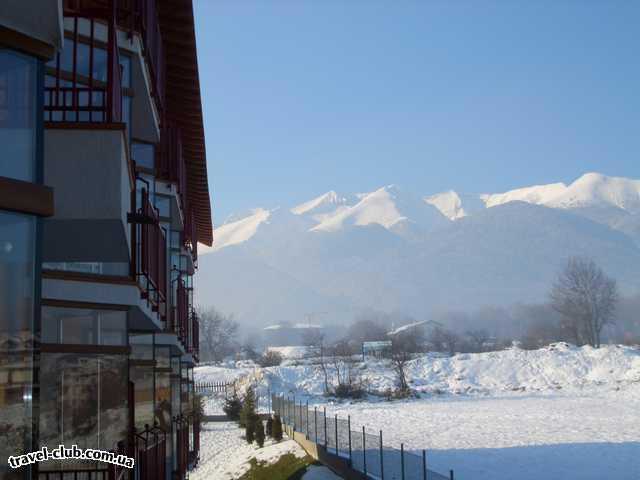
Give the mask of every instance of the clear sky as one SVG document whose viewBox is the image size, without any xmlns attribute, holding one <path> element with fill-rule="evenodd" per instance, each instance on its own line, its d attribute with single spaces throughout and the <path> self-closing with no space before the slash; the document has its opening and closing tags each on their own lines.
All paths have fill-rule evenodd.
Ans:
<svg viewBox="0 0 640 480">
<path fill-rule="evenodd" d="M 194 0 L 210 184 L 216 225 L 229 215 L 258 207 L 291 206 L 332 189 L 342 193 L 368 191 L 392 183 L 420 195 L 453 189 L 463 192 L 497 192 L 526 185 L 573 180 L 586 171 L 640 178 L 640 0 L 414 0 Z"/>
</svg>

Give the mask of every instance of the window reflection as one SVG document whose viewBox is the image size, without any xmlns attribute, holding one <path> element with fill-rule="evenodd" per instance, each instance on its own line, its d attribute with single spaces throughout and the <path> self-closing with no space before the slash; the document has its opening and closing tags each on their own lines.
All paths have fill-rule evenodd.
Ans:
<svg viewBox="0 0 640 480">
<path fill-rule="evenodd" d="M 132 144 L 132 156 L 137 166 L 146 168 L 150 169 L 154 169 L 155 161 L 155 146 L 151 144 L 134 142 Z"/>
<path fill-rule="evenodd" d="M 82 448 L 93 448 L 109 450 L 115 449 L 118 442 L 126 439 L 127 412 L 127 355 L 109 355 L 66 353 L 42 353 L 41 358 L 40 425 L 40 445 L 52 448 L 60 444 L 70 445 L 75 444 Z M 68 459 L 63 462 L 46 462 L 40 465 L 41 470 L 73 467 Z"/>
<path fill-rule="evenodd" d="M 0 458 L 6 459 L 10 455 L 22 454 L 31 449 L 32 377 L 33 362 L 32 357 L 34 310 L 34 293 L 35 218 L 0 211 Z M 0 478 L 14 478 L 4 462 L 0 467 Z M 3 159 L 0 155 L 0 166 Z"/>
<path fill-rule="evenodd" d="M 35 181 L 35 170 L 37 123 L 37 100 L 38 96 L 37 87 L 38 64 L 36 59 L 8 50 L 0 49 L 0 145 L 2 145 L 2 155 L 0 155 L 0 176 L 27 181 Z"/>
<path fill-rule="evenodd" d="M 42 343 L 49 343 L 104 345 L 126 345 L 127 341 L 126 322 L 126 312 L 97 309 L 85 309 L 44 306 L 42 310 Z"/>
</svg>

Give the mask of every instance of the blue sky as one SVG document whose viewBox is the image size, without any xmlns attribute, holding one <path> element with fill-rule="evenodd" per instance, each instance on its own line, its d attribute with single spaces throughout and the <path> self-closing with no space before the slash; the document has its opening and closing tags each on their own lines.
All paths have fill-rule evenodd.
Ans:
<svg viewBox="0 0 640 480">
<path fill-rule="evenodd" d="M 573 180 L 586 171 L 640 178 L 640 74 L 638 24 L 640 1 L 630 0 L 469 0 L 386 0 L 195 0 L 196 28 L 211 191 L 216 225 L 229 215 L 255 207 L 290 206 L 332 189 L 341 192 L 369 191 L 391 182 L 420 195 L 452 189 L 464 192 L 498 192 L 525 185 Z"/>
</svg>

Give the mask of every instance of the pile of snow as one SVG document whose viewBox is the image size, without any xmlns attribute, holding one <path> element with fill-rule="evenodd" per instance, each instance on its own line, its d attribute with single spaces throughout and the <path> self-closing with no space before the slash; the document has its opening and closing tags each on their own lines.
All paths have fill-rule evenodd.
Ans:
<svg viewBox="0 0 640 480">
<path fill-rule="evenodd" d="M 640 384 L 640 351 L 631 347 L 619 346 L 605 346 L 599 349 L 588 347 L 576 347 L 561 342 L 542 349 L 531 351 L 514 348 L 502 351 L 474 354 L 459 354 L 452 357 L 445 357 L 429 354 L 408 363 L 407 374 L 413 389 L 422 394 L 439 394 L 498 395 L 542 392 L 576 392 L 591 388 L 622 389 L 634 384 Z M 283 365 L 263 370 L 263 382 L 270 385 L 272 391 L 287 392 L 303 392 L 313 396 L 322 396 L 324 388 L 324 375 L 319 365 Z M 357 365 L 357 370 L 372 392 L 382 392 L 395 387 L 396 376 L 391 361 L 369 359 Z M 333 369 L 329 366 L 330 375 Z"/>
<path fill-rule="evenodd" d="M 215 365 L 205 365 L 194 368 L 194 379 L 195 383 L 223 382 L 228 383 L 233 382 L 237 380 L 253 373 L 259 366 L 251 361 L 241 361 L 237 362 L 227 362 L 223 364 Z"/>
</svg>

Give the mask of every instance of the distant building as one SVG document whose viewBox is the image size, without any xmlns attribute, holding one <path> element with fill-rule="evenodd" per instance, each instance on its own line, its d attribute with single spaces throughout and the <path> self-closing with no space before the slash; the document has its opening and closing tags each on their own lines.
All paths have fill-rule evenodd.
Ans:
<svg viewBox="0 0 640 480">
<path fill-rule="evenodd" d="M 305 340 L 316 332 L 319 333 L 323 331 L 323 326 L 305 323 L 294 324 L 283 323 L 269 326 L 263 329 L 264 342 L 266 347 L 304 346 Z"/>
</svg>

